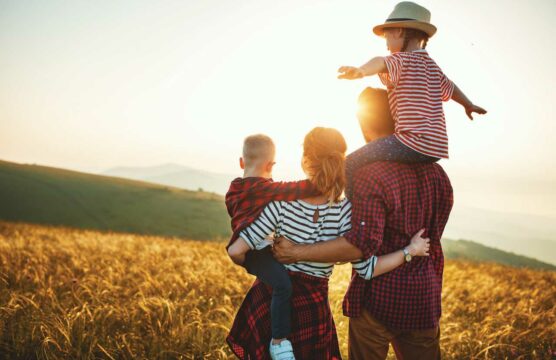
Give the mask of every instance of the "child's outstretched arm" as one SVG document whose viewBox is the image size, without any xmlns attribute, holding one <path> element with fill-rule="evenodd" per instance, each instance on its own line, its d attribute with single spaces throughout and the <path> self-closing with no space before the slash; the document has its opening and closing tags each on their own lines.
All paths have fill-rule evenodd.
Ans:
<svg viewBox="0 0 556 360">
<path fill-rule="evenodd" d="M 376 277 L 391 271 L 405 263 L 405 256 L 402 249 L 379 257 L 373 256 L 367 259 L 352 262 L 353 267 L 359 275 L 366 280 L 369 280 Z M 421 237 L 425 229 L 422 229 L 413 236 L 410 243 L 407 248 L 411 256 L 429 256 L 430 243 L 430 239 Z"/>
<path fill-rule="evenodd" d="M 348 80 L 358 79 L 367 76 L 371 76 L 380 73 L 387 72 L 387 69 L 385 61 L 383 57 L 375 57 L 360 67 L 343 66 L 338 69 L 339 74 L 337 79 L 350 79 Z"/>
<path fill-rule="evenodd" d="M 463 106 L 467 115 L 472 121 L 473 119 L 472 113 L 485 114 L 488 112 L 481 107 L 476 105 L 471 102 L 469 98 L 460 90 L 458 86 L 454 84 L 454 91 L 453 89 L 452 99 Z"/>
</svg>

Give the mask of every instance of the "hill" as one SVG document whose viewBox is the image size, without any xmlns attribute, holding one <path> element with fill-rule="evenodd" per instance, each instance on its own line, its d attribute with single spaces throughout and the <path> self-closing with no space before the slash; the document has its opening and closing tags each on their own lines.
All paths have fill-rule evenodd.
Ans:
<svg viewBox="0 0 556 360">
<path fill-rule="evenodd" d="M 482 261 L 493 262 L 501 264 L 519 267 L 527 267 L 535 269 L 539 269 L 556 270 L 556 266 L 528 257 L 486 246 L 473 241 L 465 240 L 460 240 L 456 241 L 447 239 L 442 240 L 443 251 L 446 258 L 451 259 L 464 259 L 482 262 Z"/>
<path fill-rule="evenodd" d="M 233 265 L 225 255 L 224 243 L 172 239 L 150 236 L 119 234 L 0 222 L 0 353 L 3 359 L 72 359 L 95 358 L 130 359 L 228 359 L 231 354 L 224 340 L 236 312 L 253 279 L 241 268 Z M 441 327 L 441 345 L 444 359 L 551 359 L 556 337 L 556 313 L 553 308 L 556 297 L 556 272 L 514 268 L 493 264 L 448 260 L 445 265 Z M 347 319 L 342 315 L 341 304 L 351 274 L 349 265 L 336 266 L 331 282 L 329 299 L 337 329 L 342 354 L 347 358 Z"/>
<path fill-rule="evenodd" d="M 229 236 L 229 222 L 222 196 L 198 191 L 191 191 L 143 182 L 89 174 L 49 167 L 33 165 L 26 165 L 0 161 L 0 219 L 44 224 L 65 225 L 74 227 L 144 234 L 152 234 L 207 239 L 223 238 Z"/>
<path fill-rule="evenodd" d="M 202 189 L 206 191 L 213 192 L 220 194 L 225 194 L 228 189 L 230 181 L 236 176 L 229 174 L 221 174 L 192 168 L 176 164 L 163 164 L 163 165 L 144 167 L 120 167 L 109 169 L 101 174 L 105 175 L 121 177 L 135 180 L 139 180 L 193 190 Z"/>
</svg>

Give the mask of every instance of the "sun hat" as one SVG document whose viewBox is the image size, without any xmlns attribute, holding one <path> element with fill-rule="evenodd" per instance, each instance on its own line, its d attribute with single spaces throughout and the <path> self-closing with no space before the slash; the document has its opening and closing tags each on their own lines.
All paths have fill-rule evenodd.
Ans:
<svg viewBox="0 0 556 360">
<path fill-rule="evenodd" d="M 430 23 L 431 14 L 429 10 L 413 2 L 405 1 L 397 4 L 392 12 L 387 19 L 384 24 L 378 25 L 373 28 L 373 32 L 377 35 L 382 36 L 385 28 L 409 28 L 423 31 L 431 38 L 437 30 L 435 26 Z"/>
</svg>

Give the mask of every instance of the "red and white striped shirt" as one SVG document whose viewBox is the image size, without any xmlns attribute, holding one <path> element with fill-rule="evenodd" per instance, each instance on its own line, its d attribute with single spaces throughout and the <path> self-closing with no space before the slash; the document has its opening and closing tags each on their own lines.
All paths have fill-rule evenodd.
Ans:
<svg viewBox="0 0 556 360">
<path fill-rule="evenodd" d="M 380 79 L 388 87 L 388 96 L 392 115 L 396 122 L 395 135 L 402 143 L 416 151 L 432 157 L 443 158 L 448 158 L 448 142 L 445 119 L 443 110 L 442 101 L 448 101 L 451 97 L 455 86 L 444 74 L 440 68 L 424 49 L 409 52 L 397 52 L 384 58 L 388 72 L 378 74 Z"/>
</svg>

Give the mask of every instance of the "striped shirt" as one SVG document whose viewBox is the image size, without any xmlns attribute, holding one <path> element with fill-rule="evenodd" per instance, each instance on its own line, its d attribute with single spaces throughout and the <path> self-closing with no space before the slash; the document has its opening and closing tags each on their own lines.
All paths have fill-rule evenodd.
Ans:
<svg viewBox="0 0 556 360">
<path fill-rule="evenodd" d="M 285 237 L 298 244 L 312 244 L 322 241 L 333 240 L 351 230 L 351 204 L 346 198 L 341 201 L 330 206 L 328 204 L 314 205 L 301 200 L 287 202 L 281 201 L 275 201 L 266 206 L 258 219 L 240 233 L 240 237 L 244 239 L 251 249 L 260 249 L 271 244 L 267 239 L 274 234 Z M 298 271 L 317 277 L 328 278 L 332 273 L 334 263 L 299 262 L 291 264 L 284 264 L 289 271 Z M 352 266 L 360 276 L 368 280 L 372 277 L 377 260 L 377 256 L 372 256 L 367 259 L 352 262 Z M 317 210 L 319 214 L 317 222 L 312 221 Z"/>
<path fill-rule="evenodd" d="M 397 52 L 384 58 L 388 72 L 378 74 L 380 79 L 388 88 L 388 96 L 392 115 L 396 122 L 395 135 L 402 143 L 416 151 L 432 157 L 443 158 L 448 158 L 448 142 L 445 119 L 442 105 L 442 101 L 448 101 L 451 97 L 455 86 L 444 74 L 440 68 L 424 49 L 411 52 Z"/>
</svg>

